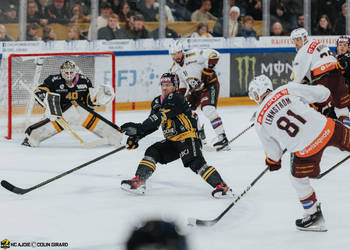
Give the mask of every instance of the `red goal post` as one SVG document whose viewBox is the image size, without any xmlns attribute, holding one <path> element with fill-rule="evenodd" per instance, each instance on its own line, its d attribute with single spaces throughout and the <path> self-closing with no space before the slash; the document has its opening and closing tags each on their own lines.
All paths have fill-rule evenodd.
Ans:
<svg viewBox="0 0 350 250">
<path fill-rule="evenodd" d="M 69 59 L 74 61 L 80 70 L 82 74 L 86 75 L 92 82 L 95 87 L 97 82 L 101 81 L 101 78 L 113 87 L 114 91 L 116 90 L 115 55 L 113 52 L 71 52 L 69 53 L 42 53 L 20 54 L 10 54 L 7 58 L 3 58 L 1 70 L 6 72 L 6 66 L 2 65 L 7 62 L 7 133 L 5 133 L 5 139 L 11 139 L 14 129 L 14 125 L 18 125 L 14 120 L 14 109 L 17 108 L 17 113 L 21 116 L 29 117 L 33 111 L 36 104 L 33 97 L 23 85 L 23 83 L 28 83 L 29 89 L 33 90 L 47 77 L 51 74 L 59 74 L 59 68 L 62 62 Z M 115 124 L 115 97 L 111 105 L 107 110 L 111 112 L 111 120 Z M 24 119 L 24 125 L 19 125 L 23 132 L 26 126 L 30 123 Z M 38 61 L 38 59 L 42 60 L 41 66 L 35 65 L 27 66 Z M 0 92 L 5 90 L 0 84 Z M 1 112 L 4 112 L 4 107 Z M 2 95 L 0 99 L 4 98 Z M 2 104 L 4 106 L 4 99 Z M 4 129 L 0 127 L 1 131 Z M 33 61 L 30 63 L 27 61 Z"/>
</svg>

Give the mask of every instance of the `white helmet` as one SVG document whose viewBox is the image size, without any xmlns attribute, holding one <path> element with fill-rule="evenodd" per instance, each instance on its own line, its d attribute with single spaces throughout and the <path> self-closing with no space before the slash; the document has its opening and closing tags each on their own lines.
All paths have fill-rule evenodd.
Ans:
<svg viewBox="0 0 350 250">
<path fill-rule="evenodd" d="M 260 75 L 256 77 L 249 83 L 248 94 L 250 99 L 255 101 L 258 103 L 260 103 L 260 97 L 269 90 L 273 90 L 272 82 L 271 81 L 267 76 L 263 75 Z"/>
<path fill-rule="evenodd" d="M 302 28 L 296 28 L 298 29 L 294 29 L 291 33 L 290 38 L 292 41 L 292 43 L 294 43 L 294 39 L 298 38 L 302 38 L 303 44 L 304 44 L 309 41 L 308 36 L 308 31 L 307 33 L 306 29 Z"/>
<path fill-rule="evenodd" d="M 169 54 L 173 54 L 180 51 L 183 51 L 183 46 L 180 40 L 176 40 L 172 42 L 169 47 Z"/>
<path fill-rule="evenodd" d="M 67 60 L 62 64 L 60 68 L 61 76 L 67 81 L 72 81 L 77 73 L 78 73 L 78 68 L 74 62 L 69 60 Z"/>
</svg>

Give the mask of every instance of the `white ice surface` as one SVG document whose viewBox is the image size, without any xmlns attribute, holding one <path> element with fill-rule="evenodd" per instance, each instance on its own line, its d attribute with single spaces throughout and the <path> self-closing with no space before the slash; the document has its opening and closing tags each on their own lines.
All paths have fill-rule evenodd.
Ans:
<svg viewBox="0 0 350 250">
<path fill-rule="evenodd" d="M 350 220 L 348 214 L 350 210 L 350 160 L 322 179 L 312 181 L 322 207 L 327 226 L 329 231 L 325 233 L 302 232 L 295 229 L 295 220 L 304 214 L 289 179 L 289 155 L 283 156 L 283 168 L 279 171 L 265 174 L 256 184 L 222 219 L 217 225 L 209 228 L 186 227 L 187 217 L 212 219 L 219 215 L 233 200 L 217 200 L 211 197 L 212 188 L 190 170 L 184 168 L 179 160 L 167 165 L 158 165 L 157 172 L 149 179 L 146 196 L 134 196 L 121 190 L 120 185 L 121 180 L 133 177 L 138 164 L 146 148 L 154 142 L 163 138 L 159 131 L 142 140 L 138 149 L 133 151 L 123 150 L 78 171 L 22 196 L 9 192 L 0 186 L 0 240 L 7 238 L 13 242 L 69 242 L 69 249 L 80 249 L 123 250 L 125 241 L 132 227 L 146 218 L 160 217 L 176 220 L 187 237 L 191 250 L 235 249 L 246 250 L 350 250 Z M 64 132 L 42 143 L 41 148 L 28 148 L 19 145 L 23 138 L 19 137 L 9 141 L 0 138 L 0 179 L 4 179 L 20 187 L 28 188 L 101 155 L 113 150 L 112 146 L 105 146 L 95 149 L 84 149 L 69 135 Z M 254 130 L 251 129 L 231 144 L 232 150 L 227 152 L 203 152 L 207 162 L 215 166 L 225 180 L 236 193 L 241 193 L 246 187 L 264 168 L 264 154 Z M 255 107 L 228 107 L 219 109 L 228 137 L 232 138 L 246 127 Z M 321 163 L 323 172 L 348 154 L 332 148 L 327 150 Z M 134 111 L 132 112 L 117 112 L 118 125 L 128 121 L 140 122 L 147 117 L 148 111 Z M 209 123 L 200 112 L 201 119 L 206 125 L 206 131 L 210 140 L 215 136 Z M 78 132 L 87 141 L 97 139 L 87 132 Z M 51 247 L 42 249 L 68 249 Z"/>
</svg>

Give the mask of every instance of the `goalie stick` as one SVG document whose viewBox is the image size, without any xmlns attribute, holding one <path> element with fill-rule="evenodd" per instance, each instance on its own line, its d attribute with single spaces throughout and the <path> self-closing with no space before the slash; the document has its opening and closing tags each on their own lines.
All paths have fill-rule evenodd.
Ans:
<svg viewBox="0 0 350 250">
<path fill-rule="evenodd" d="M 192 218 L 188 218 L 188 225 L 195 226 L 195 225 L 200 226 L 212 226 L 216 224 L 235 204 L 248 192 L 263 175 L 267 172 L 269 168 L 267 167 L 254 179 L 252 183 L 249 184 L 245 189 L 229 206 L 218 216 L 214 219 L 210 220 L 204 220 Z"/>
<path fill-rule="evenodd" d="M 94 141 L 89 142 L 85 142 L 68 124 L 63 118 L 59 118 L 55 121 L 62 127 L 70 134 L 76 139 L 86 148 L 94 148 L 108 143 L 108 139 L 106 138 L 101 138 Z M 32 91 L 29 88 L 20 78 L 16 81 L 20 81 L 19 82 L 38 102 L 38 103 L 44 107 L 46 107 L 45 103 Z M 122 129 L 118 130 L 121 131 L 121 130 Z"/>
<path fill-rule="evenodd" d="M 47 184 L 63 177 L 82 168 L 100 160 L 106 157 L 122 150 L 126 148 L 126 146 L 125 145 L 111 151 L 107 153 L 87 162 L 80 165 L 74 168 L 69 170 L 49 179 L 38 184 L 32 187 L 25 189 L 18 187 L 17 187 L 5 180 L 1 180 L 1 186 L 3 186 L 3 187 L 11 192 L 22 195 L 34 190 Z"/>
</svg>

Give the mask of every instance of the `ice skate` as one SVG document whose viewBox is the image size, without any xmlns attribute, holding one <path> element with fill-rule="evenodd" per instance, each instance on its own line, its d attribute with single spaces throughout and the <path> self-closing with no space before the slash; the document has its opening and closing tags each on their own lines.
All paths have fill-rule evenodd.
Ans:
<svg viewBox="0 0 350 250">
<path fill-rule="evenodd" d="M 216 150 L 217 151 L 227 151 L 231 149 L 229 146 L 229 144 L 228 140 L 226 136 L 226 134 L 222 134 L 218 136 L 218 140 L 217 142 L 213 144 L 213 146 Z"/>
<path fill-rule="evenodd" d="M 29 147 L 33 147 L 32 146 L 29 142 L 29 139 L 26 137 L 21 144 L 21 145 Z"/>
<path fill-rule="evenodd" d="M 324 232 L 328 231 L 327 230 L 321 209 L 320 204 L 317 204 L 316 211 L 314 214 L 309 215 L 305 215 L 305 217 L 301 219 L 297 219 L 296 222 L 296 226 L 298 230 L 305 231 Z"/>
<path fill-rule="evenodd" d="M 214 191 L 212 191 L 212 196 L 215 198 L 221 199 L 226 198 L 233 198 L 234 196 L 234 195 L 231 188 L 224 183 L 221 183 L 215 187 Z"/>
<path fill-rule="evenodd" d="M 135 177 L 129 180 L 123 180 L 121 183 L 121 189 L 125 191 L 139 195 L 143 195 L 145 192 L 146 188 L 145 181 L 144 179 L 140 179 L 139 176 L 135 176 Z"/>
</svg>

